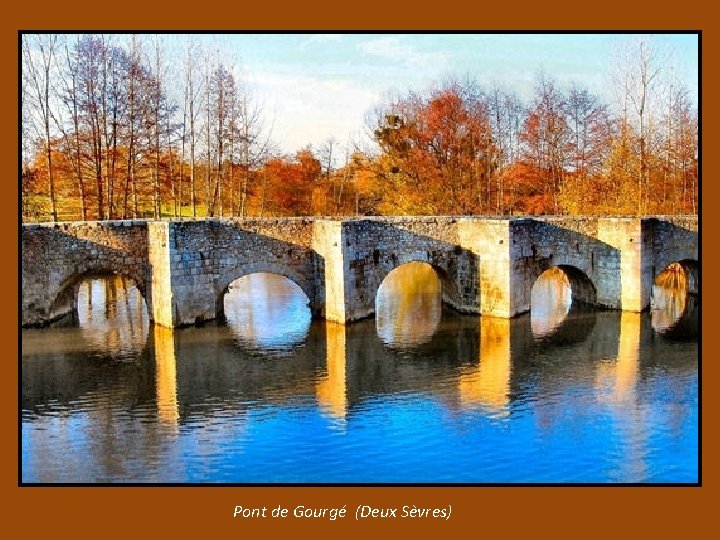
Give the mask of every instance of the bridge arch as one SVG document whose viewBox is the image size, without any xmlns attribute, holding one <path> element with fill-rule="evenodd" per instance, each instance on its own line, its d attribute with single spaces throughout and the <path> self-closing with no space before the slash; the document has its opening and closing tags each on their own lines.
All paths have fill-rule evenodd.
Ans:
<svg viewBox="0 0 720 540">
<path fill-rule="evenodd" d="M 641 311 L 649 307 L 653 277 L 673 262 L 695 261 L 688 272 L 692 292 L 699 292 L 699 250 L 697 217 L 594 218 L 590 217 L 528 218 L 492 218 L 444 216 L 328 220 L 311 218 L 288 219 L 120 221 L 22 225 L 22 325 L 39 327 L 62 315 L 72 302 L 72 280 L 95 271 L 122 274 L 133 280 L 145 299 L 150 316 L 161 325 L 182 326 L 213 317 L 223 309 L 220 299 L 231 281 L 250 273 L 267 272 L 285 276 L 301 287 L 311 303 L 313 314 L 345 323 L 373 315 L 378 288 L 389 272 L 410 261 L 430 263 L 441 279 L 443 301 L 464 312 L 510 317 L 529 311 L 531 288 L 538 277 L 551 266 L 576 268 L 583 279 L 573 277 L 575 298 L 607 308 Z"/>
<path fill-rule="evenodd" d="M 378 279 L 372 300 L 373 306 L 375 306 L 376 299 L 382 285 L 391 273 L 405 265 L 412 263 L 422 263 L 427 265 L 433 269 L 441 285 L 441 298 L 443 302 L 458 310 L 462 305 L 462 300 L 459 286 L 450 276 L 449 270 L 448 266 L 454 263 L 450 260 L 441 261 L 431 259 L 427 252 L 416 252 L 414 253 L 397 254 L 390 259 L 390 264 L 382 265 L 378 274 Z"/>
<path fill-rule="evenodd" d="M 381 340 L 388 346 L 414 346 L 430 341 L 437 330 L 441 319 L 442 292 L 452 283 L 443 269 L 421 261 L 411 261 L 399 265 L 386 275 L 377 290 L 374 303 L 376 331 Z"/>
<path fill-rule="evenodd" d="M 287 278 L 301 289 L 307 298 L 309 308 L 313 313 L 315 310 L 315 290 L 314 283 L 292 268 L 286 265 L 270 262 L 255 262 L 251 263 L 241 264 L 222 274 L 216 281 L 216 317 L 220 320 L 225 320 L 224 307 L 224 296 L 228 292 L 230 284 L 238 279 L 250 275 L 260 273 L 268 273 L 278 275 Z"/>
<path fill-rule="evenodd" d="M 92 264 L 88 262 L 80 265 L 71 272 L 67 273 L 64 278 L 59 280 L 55 286 L 51 286 L 47 297 L 50 301 L 46 309 L 48 323 L 73 313 L 78 309 L 78 293 L 80 285 L 85 279 L 104 278 L 114 276 L 121 276 L 131 280 L 142 296 L 148 316 L 152 321 L 152 309 L 145 279 L 136 272 L 116 269 L 111 267 Z"/>
<path fill-rule="evenodd" d="M 697 260 L 685 259 L 671 263 L 654 276 L 650 302 L 651 314 L 651 323 L 654 330 L 670 338 L 685 340 L 697 336 L 699 299 L 699 276 L 700 268 Z"/>
<path fill-rule="evenodd" d="M 575 266 L 567 264 L 558 264 L 549 267 L 542 271 L 533 275 L 530 280 L 532 290 L 537 285 L 541 277 L 550 275 L 553 273 L 560 274 L 566 279 L 570 290 L 571 298 L 571 302 L 570 309 L 581 305 L 588 306 L 597 306 L 597 290 L 592 280 L 587 273 Z"/>
<path fill-rule="evenodd" d="M 666 221 L 653 218 L 653 245 L 654 251 L 653 256 L 652 277 L 653 283 L 657 276 L 674 263 L 678 263 L 687 271 L 698 277 L 698 267 L 699 251 L 698 232 L 689 227 L 680 220 Z"/>
</svg>

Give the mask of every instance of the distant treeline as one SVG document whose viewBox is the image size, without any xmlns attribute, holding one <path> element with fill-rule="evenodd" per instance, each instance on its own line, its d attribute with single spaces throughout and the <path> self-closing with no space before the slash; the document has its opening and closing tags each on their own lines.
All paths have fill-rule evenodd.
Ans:
<svg viewBox="0 0 720 540">
<path fill-rule="evenodd" d="M 629 44 L 613 78 L 617 102 L 610 104 L 576 83 L 564 87 L 538 74 L 533 98 L 526 103 L 510 88 L 484 87 L 472 79 L 437 81 L 429 89 L 388 97 L 367 118 L 376 147 L 362 150 L 356 142 L 329 139 L 319 148 L 306 147 L 291 156 L 282 155 L 273 143 L 261 108 L 252 98 L 232 63 L 207 52 L 188 36 L 182 68 L 171 77 L 162 40 L 132 35 L 123 45 L 104 35 L 61 36 L 45 34 L 22 36 L 22 216 L 25 221 L 100 219 L 175 216 L 243 216 L 428 214 L 491 215 L 582 214 L 627 215 L 697 213 L 698 196 L 698 112 L 685 87 L 672 79 L 670 66 L 646 40 Z"/>
</svg>

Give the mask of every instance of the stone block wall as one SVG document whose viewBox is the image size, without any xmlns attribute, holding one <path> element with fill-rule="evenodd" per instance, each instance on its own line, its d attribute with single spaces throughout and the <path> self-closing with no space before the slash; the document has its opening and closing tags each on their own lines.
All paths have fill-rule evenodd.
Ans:
<svg viewBox="0 0 720 540">
<path fill-rule="evenodd" d="M 232 280 L 257 272 L 272 272 L 291 279 L 306 293 L 313 315 L 344 323 L 373 315 L 377 291 L 388 274 L 402 264 L 418 260 L 432 265 L 441 280 L 444 301 L 461 311 L 508 318 L 530 309 L 530 292 L 538 276 L 553 265 L 568 270 L 576 299 L 610 308 L 639 311 L 648 307 L 654 277 L 672 262 L 699 260 L 698 223 L 696 217 L 652 218 L 568 218 L 399 217 L 332 220 L 315 218 L 231 219 L 84 222 L 22 225 L 22 325 L 43 325 L 75 309 L 78 282 L 86 275 L 116 273 L 133 279 L 146 301 L 151 319 L 164 326 L 179 326 L 223 316 L 223 296 Z M 699 266 L 697 262 L 684 265 L 692 270 L 693 293 L 699 289 Z"/>
<path fill-rule="evenodd" d="M 216 291 L 220 298 L 231 282 L 239 277 L 257 272 L 269 272 L 282 275 L 294 281 L 303 291 L 307 297 L 311 307 L 316 305 L 315 292 L 315 256 L 312 249 L 313 233 L 313 220 L 306 218 L 279 218 L 256 220 L 216 220 L 210 222 L 214 271 L 217 275 Z"/>
<path fill-rule="evenodd" d="M 672 263 L 686 260 L 699 261 L 698 225 L 696 217 L 675 217 L 664 219 L 655 219 L 649 220 L 653 227 L 653 278 L 660 273 Z"/>
<path fill-rule="evenodd" d="M 512 221 L 512 243 L 511 254 L 513 278 L 513 294 L 515 314 L 530 310 L 530 299 L 532 287 L 539 276 L 551 267 L 559 267 L 566 271 L 571 282 L 574 300 L 610 308 L 620 308 L 620 287 L 618 277 L 620 272 L 621 256 L 618 249 L 598 238 L 598 218 L 580 218 L 576 220 L 555 218 L 545 220 L 525 219 Z"/>
<path fill-rule="evenodd" d="M 311 307 L 315 307 L 315 261 L 310 245 L 312 241 L 312 221 L 305 219 L 279 219 L 253 220 L 218 219 L 214 220 L 181 220 L 168 222 L 170 279 L 172 292 L 172 326 L 186 325 L 223 316 L 223 297 L 232 281 L 249 274 L 260 272 L 275 273 L 287 277 L 300 286 L 308 298 Z"/>
<path fill-rule="evenodd" d="M 461 246 L 475 259 L 477 267 L 476 278 L 476 287 L 474 299 L 477 311 L 485 315 L 500 317 L 511 317 L 515 314 L 514 302 L 511 284 L 510 237 L 510 219 L 494 219 L 466 218 L 459 221 L 458 226 L 458 238 Z"/>
<path fill-rule="evenodd" d="M 318 316 L 332 321 L 345 323 L 346 319 L 345 272 L 343 253 L 342 221 L 318 220 L 313 223 L 312 250 L 315 254 L 315 295 L 317 306 L 319 307 Z"/>
<path fill-rule="evenodd" d="M 617 308 L 629 311 L 641 312 L 649 307 L 653 275 L 652 277 L 653 256 L 652 249 L 654 228 L 651 220 L 643 218 L 601 218 L 599 221 L 598 238 L 620 251 L 621 257 L 620 271 L 615 274 L 620 286 L 620 302 Z"/>
<path fill-rule="evenodd" d="M 175 318 L 173 291 L 171 277 L 170 234 L 170 223 L 166 221 L 148 222 L 148 261 L 152 270 L 151 281 L 151 287 L 155 301 L 148 308 L 150 318 L 158 324 L 164 326 L 173 327 Z"/>
<path fill-rule="evenodd" d="M 150 312 L 152 304 L 150 281 L 151 273 L 148 257 L 147 221 L 106 221 L 102 222 L 73 222 L 53 224 L 33 224 L 23 225 L 21 234 L 22 288 L 22 324 L 30 326 L 47 324 L 72 312 L 76 307 L 78 285 L 82 277 L 99 274 L 118 273 L 132 279 L 143 296 Z"/>
<path fill-rule="evenodd" d="M 360 319 L 374 314 L 377 291 L 385 278 L 392 270 L 403 264 L 415 261 L 427 263 L 434 267 L 442 284 L 443 300 L 459 310 L 467 312 L 477 312 L 477 261 L 470 252 L 458 243 L 457 218 L 420 217 L 416 218 L 368 219 L 343 221 L 341 227 L 345 314 L 345 321 Z"/>
</svg>

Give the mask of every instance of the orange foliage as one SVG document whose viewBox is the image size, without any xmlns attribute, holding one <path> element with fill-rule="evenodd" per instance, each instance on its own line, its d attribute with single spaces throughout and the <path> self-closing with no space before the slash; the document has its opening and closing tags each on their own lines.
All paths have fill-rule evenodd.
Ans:
<svg viewBox="0 0 720 540">
<path fill-rule="evenodd" d="M 504 194 L 504 205 L 510 215 L 531 215 L 550 214 L 553 210 L 553 202 L 549 192 L 545 188 L 545 171 L 540 170 L 533 164 L 522 161 L 518 161 L 503 171 L 505 189 Z"/>
<path fill-rule="evenodd" d="M 305 148 L 298 152 L 293 161 L 283 158 L 273 158 L 264 165 L 261 173 L 265 179 L 263 198 L 265 211 L 272 215 L 290 215 L 299 216 L 312 214 L 312 207 L 314 184 L 321 174 L 321 164 L 314 156 L 310 148 Z"/>
<path fill-rule="evenodd" d="M 160 80 L 134 56 L 107 49 L 124 86 L 131 81 L 138 95 L 101 94 L 115 108 L 118 124 L 103 135 L 86 120 L 97 114 L 89 87 L 77 86 L 75 98 L 80 109 L 75 123 L 63 126 L 63 136 L 51 139 L 53 183 L 59 219 L 125 218 L 193 214 L 228 216 L 447 214 L 462 215 L 495 214 L 529 215 L 554 214 L 672 214 L 698 212 L 698 116 L 688 97 L 679 91 L 656 123 L 652 141 L 643 139 L 628 119 L 614 118 L 600 98 L 574 86 L 563 91 L 546 79 L 539 80 L 532 100 L 526 108 L 514 94 L 490 95 L 475 82 L 449 82 L 423 94 L 411 92 L 382 106 L 372 127 L 380 151 L 375 155 L 349 151 L 344 166 L 333 170 L 332 146 L 321 151 L 326 171 L 309 145 L 292 156 L 277 156 L 255 135 L 254 146 L 243 147 L 250 139 L 252 124 L 241 126 L 234 97 L 241 95 L 229 76 L 213 85 L 216 112 L 222 114 L 211 141 L 208 119 L 195 121 L 192 153 L 186 126 L 180 130 L 179 109 L 166 95 L 156 95 Z M 23 220 L 51 220 L 48 161 L 41 143 L 22 171 Z M 102 68 L 94 51 L 104 43 L 90 39 L 66 61 L 79 61 L 84 80 L 93 81 L 95 70 Z M 140 107 L 150 97 L 157 97 L 155 112 Z"/>
<path fill-rule="evenodd" d="M 490 177 L 494 169 L 495 150 L 490 133 L 486 108 L 478 101 L 464 95 L 461 86 L 451 85 L 432 93 L 427 100 L 414 95 L 392 104 L 374 133 L 386 157 L 378 162 L 380 166 L 379 175 L 392 185 L 386 207 L 395 208 L 396 212 L 419 214 L 470 214 L 482 211 Z"/>
</svg>

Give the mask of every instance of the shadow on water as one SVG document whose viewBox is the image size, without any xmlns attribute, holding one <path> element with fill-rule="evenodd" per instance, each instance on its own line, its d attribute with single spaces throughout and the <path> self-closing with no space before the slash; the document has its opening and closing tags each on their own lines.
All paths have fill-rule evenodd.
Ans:
<svg viewBox="0 0 720 540">
<path fill-rule="evenodd" d="M 77 284 L 76 303 L 72 313 L 51 324 L 48 328 L 23 331 L 23 355 L 26 350 L 41 351 L 45 342 L 48 346 L 48 350 L 81 351 L 93 357 L 120 360 L 133 361 L 146 347 L 151 325 L 144 299 L 132 280 L 117 275 L 85 278 Z"/>
<path fill-rule="evenodd" d="M 29 382 L 24 393 L 42 400 L 36 390 L 61 385 L 64 389 L 50 395 L 73 394 L 71 387 L 84 388 L 91 380 L 111 381 L 114 376 L 102 377 L 103 366 L 131 359 L 144 370 L 149 357 L 163 358 L 155 367 L 172 363 L 181 407 L 216 399 L 229 403 L 235 400 L 246 403 L 315 393 L 317 382 L 327 380 L 332 370 L 343 373 L 343 392 L 347 406 L 372 396 L 418 392 L 443 393 L 451 386 L 464 385 L 483 368 L 502 372 L 505 382 L 522 379 L 524 368 L 537 368 L 539 359 L 551 357 L 560 368 L 616 356 L 621 337 L 620 312 L 595 312 L 581 305 L 564 308 L 564 317 L 544 326 L 544 332 L 539 334 L 537 313 L 508 320 L 460 315 L 435 300 L 427 301 L 427 290 L 419 286 L 419 302 L 412 293 L 398 299 L 383 292 L 378 301 L 384 322 L 367 320 L 346 326 L 322 321 L 311 321 L 306 299 L 287 279 L 271 275 L 259 275 L 233 290 L 238 294 L 226 300 L 227 322 L 177 330 L 152 327 L 148 335 L 147 313 L 130 307 L 131 321 L 120 317 L 127 303 L 122 288 L 109 296 L 116 305 L 108 309 L 92 303 L 91 298 L 100 299 L 104 284 L 93 280 L 80 296 L 89 308 L 79 308 L 80 319 L 78 327 L 23 331 L 24 381 Z M 691 342 L 697 340 L 697 313 L 685 308 L 683 315 L 663 330 L 662 336 Z M 50 379 L 40 376 L 43 368 L 40 357 L 59 364 L 49 372 Z M 267 304 L 260 301 L 269 289 L 277 292 Z M 40 378 L 46 380 L 40 385 L 30 385 L 30 380 Z M 695 301 L 691 296 L 686 305 Z"/>
<path fill-rule="evenodd" d="M 561 478 L 572 468 L 576 478 L 646 479 L 652 475 L 649 454 L 665 454 L 649 434 L 666 417 L 649 418 L 636 412 L 672 398 L 671 432 L 680 440 L 697 404 L 691 398 L 697 370 L 697 334 L 690 330 L 682 346 L 669 339 L 655 339 L 651 315 L 587 311 L 571 305 L 546 309 L 553 321 L 541 321 L 536 313 L 509 319 L 460 315 L 441 305 L 433 269 L 408 267 L 421 280 L 398 279 L 395 293 L 378 295 L 378 317 L 347 326 L 311 320 L 306 297 L 285 279 L 267 275 L 240 279 L 225 298 L 227 322 L 176 330 L 146 325 L 146 315 L 131 310 L 120 334 L 99 338 L 87 329 L 87 321 L 119 321 L 124 300 L 122 287 L 110 295 L 90 286 L 93 304 L 78 328 L 22 330 L 23 477 L 33 481 L 125 480 L 158 481 L 241 481 L 260 473 L 260 481 L 291 479 L 326 480 L 342 470 L 345 479 L 367 478 L 368 468 L 362 457 L 380 452 L 393 469 L 383 479 L 418 465 L 415 481 L 424 481 L 428 465 L 447 467 L 451 479 L 515 479 L 513 471 L 527 471 L 520 481 Z M 536 439 L 553 455 L 555 448 L 565 458 L 545 462 L 545 453 L 532 454 Z M 613 437 L 613 448 L 628 448 L 613 460 L 598 451 Z M 144 344 L 117 354 L 129 326 L 135 329 L 128 341 Z M 94 307 L 101 296 L 117 304 L 113 309 Z M 510 440 L 497 425 L 513 426 Z M 491 476 L 491 461 L 506 472 Z M 608 472 L 593 470 L 609 459 Z M 315 470 L 318 454 L 327 465 Z M 675 322 L 672 332 L 682 332 L 684 327 Z M 636 456 L 627 468 L 627 455 Z"/>
</svg>

